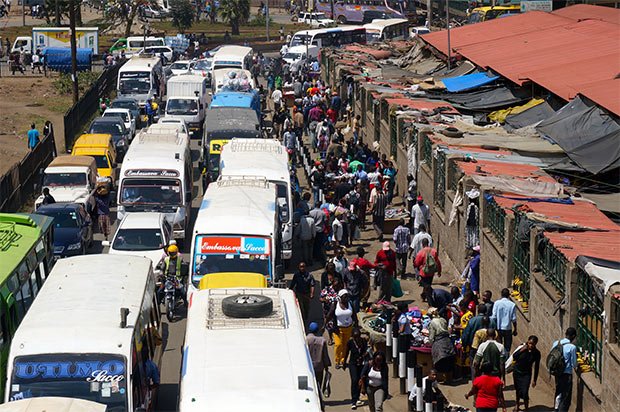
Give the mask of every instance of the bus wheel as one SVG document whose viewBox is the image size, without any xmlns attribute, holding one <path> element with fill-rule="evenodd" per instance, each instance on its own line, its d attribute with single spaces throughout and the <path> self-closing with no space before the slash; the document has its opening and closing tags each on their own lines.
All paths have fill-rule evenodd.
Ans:
<svg viewBox="0 0 620 412">
<path fill-rule="evenodd" d="M 269 316 L 273 311 L 273 302 L 271 298 L 262 295 L 244 294 L 237 294 L 239 295 L 228 296 L 222 300 L 222 310 L 224 315 L 235 318 L 259 318 Z"/>
<path fill-rule="evenodd" d="M 347 22 L 347 18 L 343 15 L 339 15 L 341 16 L 338 16 L 337 20 L 339 24 L 346 24 Z"/>
</svg>

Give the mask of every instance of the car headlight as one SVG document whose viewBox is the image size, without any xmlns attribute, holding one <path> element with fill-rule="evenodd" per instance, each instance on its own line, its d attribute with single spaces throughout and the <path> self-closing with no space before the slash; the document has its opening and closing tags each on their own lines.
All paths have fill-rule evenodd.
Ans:
<svg viewBox="0 0 620 412">
<path fill-rule="evenodd" d="M 80 249 L 81 245 L 81 243 L 77 242 L 79 243 L 76 243 L 68 245 L 66 249 L 67 251 L 76 250 Z"/>
</svg>

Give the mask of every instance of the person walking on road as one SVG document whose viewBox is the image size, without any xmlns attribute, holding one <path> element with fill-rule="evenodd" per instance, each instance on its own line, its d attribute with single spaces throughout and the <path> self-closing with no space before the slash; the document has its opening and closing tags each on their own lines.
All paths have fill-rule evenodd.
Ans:
<svg viewBox="0 0 620 412">
<path fill-rule="evenodd" d="M 398 225 L 394 231 L 393 238 L 395 246 L 396 260 L 396 274 L 400 276 L 402 280 L 405 278 L 407 262 L 408 252 L 411 240 L 410 229 L 405 224 L 405 219 L 400 218 Z"/>
<path fill-rule="evenodd" d="M 45 205 L 57 203 L 56 202 L 54 198 L 50 193 L 49 188 L 45 187 L 47 188 L 43 188 L 42 194 L 43 192 L 43 197 L 42 204 Z"/>
<path fill-rule="evenodd" d="M 306 266 L 305 262 L 300 262 L 298 266 L 298 271 L 296 271 L 289 286 L 290 289 L 293 290 L 299 303 L 300 308 L 305 325 L 308 318 L 309 309 L 311 300 L 314 298 L 315 288 L 315 280 L 312 274 L 306 270 Z"/>
<path fill-rule="evenodd" d="M 349 293 L 347 289 L 341 289 L 338 293 L 338 300 L 330 313 L 327 317 L 327 322 L 333 321 L 333 331 L 335 359 L 336 369 L 342 368 L 344 364 L 346 345 L 351 336 L 353 327 L 358 325 L 357 316 L 349 300 Z"/>
<path fill-rule="evenodd" d="M 495 302 L 493 306 L 491 318 L 496 322 L 499 340 L 504 346 L 509 353 L 512 345 L 513 336 L 517 336 L 517 326 L 516 307 L 515 303 L 510 300 L 510 293 L 509 289 L 505 288 L 501 292 L 502 298 Z"/>
<path fill-rule="evenodd" d="M 523 399 L 524 411 L 529 411 L 529 391 L 530 385 L 535 388 L 539 372 L 541 356 L 540 352 L 536 347 L 538 340 L 537 336 L 531 335 L 528 339 L 527 343 L 522 345 L 522 347 L 514 353 L 513 358 L 515 362 L 513 372 L 514 385 L 516 394 L 516 410 L 520 411 L 520 400 Z M 532 367 L 533 369 L 533 381 L 532 378 Z"/>
<path fill-rule="evenodd" d="M 487 337 L 486 341 L 480 344 L 476 353 L 474 360 L 474 364 L 478 372 L 483 371 L 485 365 L 490 365 L 492 369 L 488 372 L 495 376 L 505 378 L 505 371 L 506 351 L 504 346 L 500 343 L 496 341 L 497 334 L 495 329 L 488 327 L 486 331 Z"/>
<path fill-rule="evenodd" d="M 383 242 L 383 237 L 385 217 L 385 212 L 387 205 L 387 198 L 382 189 L 381 186 L 376 186 L 376 196 L 373 202 L 372 207 L 373 223 L 373 227 L 377 234 L 379 242 Z"/>
<path fill-rule="evenodd" d="M 351 382 L 351 409 L 356 409 L 360 406 L 363 406 L 363 402 L 360 399 L 360 382 L 362 370 L 368 359 L 368 344 L 365 338 L 362 336 L 359 328 L 354 328 L 351 337 L 347 343 L 344 359 L 343 368 L 344 369 L 348 368 Z"/>
<path fill-rule="evenodd" d="M 555 380 L 556 386 L 555 390 L 554 409 L 555 412 L 568 412 L 570 408 L 571 404 L 573 381 L 573 370 L 577 370 L 577 348 L 573 343 L 577 335 L 575 327 L 569 327 L 565 333 L 565 338 L 554 342 L 552 350 L 561 344 L 562 354 L 561 360 L 564 366 L 563 371 L 555 376 Z M 546 365 L 549 367 L 549 358 Z"/>
<path fill-rule="evenodd" d="M 432 285 L 435 274 L 439 277 L 441 276 L 442 269 L 437 250 L 429 246 L 429 240 L 425 238 L 421 240 L 422 249 L 416 256 L 414 262 L 414 267 L 419 270 L 420 280 L 420 286 Z"/>
<path fill-rule="evenodd" d="M 413 221 L 414 235 L 418 233 L 420 225 L 424 224 L 427 229 L 430 227 L 430 211 L 429 206 L 425 204 L 422 196 L 417 196 L 417 203 L 412 207 L 411 214 Z"/>
<path fill-rule="evenodd" d="M 325 338 L 319 335 L 319 328 L 317 323 L 311 322 L 308 327 L 308 333 L 306 337 L 306 341 L 316 378 L 317 383 L 321 388 L 323 381 L 324 375 L 331 365 L 331 361 L 329 355 Z"/>
<path fill-rule="evenodd" d="M 368 398 L 368 405 L 371 412 L 383 412 L 383 404 L 389 395 L 388 385 L 389 379 L 388 367 L 385 359 L 385 355 L 381 352 L 376 352 L 373 357 L 364 367 L 362 371 L 362 376 L 361 380 L 362 384 L 362 393 L 367 394 Z"/>
<path fill-rule="evenodd" d="M 95 193 L 95 201 L 97 213 L 97 219 L 100 232 L 104 235 L 106 241 L 110 233 L 110 216 L 109 218 L 110 210 L 110 196 L 108 190 L 104 187 L 98 187 Z"/>
<path fill-rule="evenodd" d="M 313 246 L 315 235 L 315 223 L 313 218 L 309 215 L 302 215 L 299 222 L 298 229 L 298 238 L 300 242 L 301 246 L 301 255 L 303 261 L 308 263 L 309 265 L 313 265 Z"/>
<path fill-rule="evenodd" d="M 31 124 L 31 128 L 28 132 L 27 134 L 28 144 L 28 150 L 32 150 L 39 144 L 40 140 L 40 134 L 38 130 L 37 131 L 36 126 L 33 122 L 33 124 Z"/>
<path fill-rule="evenodd" d="M 485 365 L 482 376 L 477 377 L 473 382 L 471 390 L 465 395 L 465 399 L 469 399 L 473 394 L 475 397 L 475 407 L 477 412 L 495 412 L 499 408 L 500 404 L 503 412 L 506 412 L 505 400 L 503 394 L 503 388 L 504 384 L 500 378 L 491 373 L 492 365 Z"/>
<path fill-rule="evenodd" d="M 392 295 L 392 286 L 396 265 L 396 253 L 391 249 L 388 241 L 384 241 L 381 250 L 376 253 L 375 263 L 380 269 L 378 274 L 382 275 L 377 277 L 380 279 L 380 292 L 378 300 L 384 300 L 390 302 Z"/>
</svg>

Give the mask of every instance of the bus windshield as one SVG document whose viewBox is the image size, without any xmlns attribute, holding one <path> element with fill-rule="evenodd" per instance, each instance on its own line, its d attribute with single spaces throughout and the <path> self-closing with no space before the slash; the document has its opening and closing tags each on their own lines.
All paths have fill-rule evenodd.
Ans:
<svg viewBox="0 0 620 412">
<path fill-rule="evenodd" d="M 120 74 L 120 82 L 119 89 L 121 93 L 136 93 L 145 94 L 149 92 L 151 87 L 150 82 L 150 72 L 124 72 Z"/>
<path fill-rule="evenodd" d="M 166 107 L 166 113 L 172 115 L 194 115 L 198 114 L 198 104 L 196 99 L 170 98 L 172 99 L 168 99 Z"/>
<path fill-rule="evenodd" d="M 303 45 L 309 44 L 309 42 L 312 36 L 304 34 L 295 34 L 292 39 L 290 45 L 290 47 L 298 46 Z"/>
<path fill-rule="evenodd" d="M 77 187 L 82 187 L 87 185 L 86 173 L 44 173 L 43 186 L 45 187 L 68 186 Z"/>
<path fill-rule="evenodd" d="M 125 204 L 134 205 L 144 204 L 174 206 L 182 204 L 181 187 L 181 181 L 177 179 L 136 179 L 131 178 L 123 180 L 121 191 L 121 203 Z"/>
<path fill-rule="evenodd" d="M 69 397 L 93 401 L 107 405 L 107 411 L 113 412 L 128 411 L 127 396 L 126 362 L 121 355 L 101 354 L 42 354 L 38 355 L 19 356 L 15 359 L 11 375 L 11 391 L 9 395 L 10 401 L 47 396 L 58 397 Z"/>
<path fill-rule="evenodd" d="M 205 235 L 197 235 L 195 239 L 194 260 L 194 267 L 192 271 L 192 281 L 197 286 L 202 276 L 213 273 L 233 272 L 260 273 L 267 277 L 271 277 L 271 261 L 270 240 L 265 237 L 252 237 Z"/>
</svg>

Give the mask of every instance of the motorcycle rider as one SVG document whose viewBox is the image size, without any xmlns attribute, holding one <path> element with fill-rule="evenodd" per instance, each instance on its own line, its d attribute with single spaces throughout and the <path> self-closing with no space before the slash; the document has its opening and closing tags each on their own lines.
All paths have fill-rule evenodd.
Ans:
<svg viewBox="0 0 620 412">
<path fill-rule="evenodd" d="M 174 276 L 178 282 L 179 286 L 180 295 L 184 302 L 186 302 L 186 294 L 185 285 L 183 281 L 182 268 L 182 259 L 180 255 L 178 247 L 176 244 L 170 244 L 167 249 L 167 256 L 164 257 L 163 262 L 163 268 L 162 275 L 164 280 L 161 284 L 159 291 L 158 291 L 160 303 L 163 299 L 165 280 L 166 276 Z"/>
</svg>

